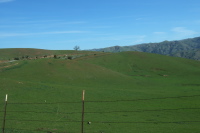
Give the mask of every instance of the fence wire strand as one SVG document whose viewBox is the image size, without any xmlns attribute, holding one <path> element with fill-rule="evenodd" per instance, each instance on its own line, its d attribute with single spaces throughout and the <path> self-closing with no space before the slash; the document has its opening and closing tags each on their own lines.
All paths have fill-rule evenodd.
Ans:
<svg viewBox="0 0 200 133">
<path fill-rule="evenodd" d="M 187 98 L 196 97 L 200 97 L 200 95 L 192 95 L 188 96 L 184 96 L 170 97 L 165 97 L 155 98 L 139 99 L 134 99 L 118 100 L 113 100 L 97 101 L 89 101 L 85 100 L 85 103 L 106 103 L 104 102 L 108 103 L 111 102 L 109 103 L 118 102 L 127 102 L 142 101 L 156 100 L 167 99 L 172 99 Z M 52 103 L 44 102 L 41 103 L 37 102 L 39 103 L 34 102 L 30 103 L 32 102 L 28 103 L 18 102 L 17 103 L 13 102 L 9 102 L 9 104 L 37 104 L 35 105 L 39 104 L 38 105 L 42 104 L 40 105 L 47 104 L 73 104 L 75 103 L 80 104 L 83 102 L 81 101 L 78 101 L 74 102 L 50 102 Z"/>
<path fill-rule="evenodd" d="M 143 112 L 152 112 L 156 111 L 154 112 L 165 111 L 170 111 L 185 110 L 200 110 L 200 108 L 177 108 L 173 109 L 171 108 L 169 109 L 160 109 L 146 110 L 148 109 L 140 110 L 136 110 L 126 111 L 128 110 L 124 111 L 108 111 L 100 112 L 102 111 L 92 112 L 84 112 L 85 114 L 89 114 L 98 113 L 96 114 L 100 113 L 98 114 L 111 113 L 128 113 Z M 43 113 L 52 114 L 56 114 L 54 113 L 59 114 L 80 114 L 83 112 L 49 112 L 33 111 L 7 111 L 8 114 L 6 115 L 9 115 L 9 113 L 32 113 L 45 114 Z M 0 112 L 4 112 L 5 111 L 0 111 Z"/>
<path fill-rule="evenodd" d="M 129 123 L 142 124 L 140 123 L 149 124 L 156 124 L 154 123 L 158 124 L 162 124 L 177 123 L 200 123 L 200 121 L 150 121 L 152 122 L 144 121 L 127 121 L 129 122 L 123 121 L 125 122 L 121 121 L 116 122 L 118 121 L 92 121 L 92 123 L 109 123 L 122 124 Z M 45 120 L 28 120 L 12 119 L 5 119 L 9 121 L 13 121 L 28 122 L 50 122 L 50 123 L 54 122 L 69 123 L 79 123 L 83 121 L 61 121 Z M 89 121 L 84 121 L 85 123 Z"/>
<path fill-rule="evenodd" d="M 16 131 L 24 131 L 31 132 L 29 131 L 34 132 L 38 132 L 51 133 L 57 132 L 58 133 L 69 133 L 65 131 L 60 131 L 53 129 L 39 129 L 41 128 L 35 129 L 29 129 L 15 128 L 7 128 L 7 130 L 9 130 L 13 131 L 11 130 Z M 72 133 L 76 133 L 74 132 L 69 132 Z"/>
<path fill-rule="evenodd" d="M 79 122 L 78 123 L 82 122 L 80 121 L 63 121 L 49 120 L 31 120 L 25 119 L 27 120 L 19 119 L 7 119 L 5 120 L 12 121 L 19 121 L 23 122 L 21 121 L 26 122 L 51 122 L 49 123 L 56 122 L 62 122 L 60 123 L 64 122 L 75 123 Z"/>
</svg>

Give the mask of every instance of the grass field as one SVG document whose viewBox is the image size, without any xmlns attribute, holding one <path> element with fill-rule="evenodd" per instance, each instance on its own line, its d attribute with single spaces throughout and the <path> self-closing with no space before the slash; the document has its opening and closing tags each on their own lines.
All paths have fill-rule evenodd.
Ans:
<svg viewBox="0 0 200 133">
<path fill-rule="evenodd" d="M 0 123 L 2 126 L 4 110 L 4 102 L 5 94 L 8 94 L 8 101 L 5 133 L 48 133 L 52 132 L 57 133 L 74 133 L 81 132 L 82 90 L 86 90 L 85 99 L 85 112 L 84 133 L 173 133 L 198 133 L 200 129 L 200 62 L 191 60 L 139 52 L 123 52 L 121 53 L 99 53 L 70 60 L 58 59 L 50 59 L 24 60 L 0 64 L 0 95 L 1 99 L 0 108 Z M 91 125 L 86 124 L 91 120 Z"/>
</svg>

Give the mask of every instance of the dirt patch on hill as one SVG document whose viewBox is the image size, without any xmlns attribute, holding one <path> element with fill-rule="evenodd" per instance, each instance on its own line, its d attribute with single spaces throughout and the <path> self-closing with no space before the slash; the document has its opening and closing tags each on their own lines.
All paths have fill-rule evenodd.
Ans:
<svg viewBox="0 0 200 133">
<path fill-rule="evenodd" d="M 7 68 L 14 66 L 19 64 L 20 63 L 16 63 L 14 64 L 7 65 L 5 66 L 1 66 L 0 69 Z"/>
<path fill-rule="evenodd" d="M 7 61 L 1 60 L 0 59 L 0 63 L 3 63 Z"/>
</svg>

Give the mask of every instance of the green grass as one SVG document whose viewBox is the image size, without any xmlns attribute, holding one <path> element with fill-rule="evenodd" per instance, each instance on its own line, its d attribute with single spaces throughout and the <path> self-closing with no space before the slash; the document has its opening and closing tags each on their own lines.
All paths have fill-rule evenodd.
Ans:
<svg viewBox="0 0 200 133">
<path fill-rule="evenodd" d="M 86 90 L 85 99 L 85 114 L 84 133 L 122 133 L 131 133 L 135 132 L 140 133 L 167 133 L 171 132 L 178 133 L 199 132 L 200 106 L 199 99 L 200 101 L 200 62 L 196 61 L 153 54 L 136 52 L 122 52 L 122 53 L 95 55 L 78 58 L 73 60 L 53 59 L 41 59 L 35 60 L 17 61 L 18 65 L 14 65 L 6 68 L 0 68 L 0 92 L 1 102 L 0 123 L 2 126 L 3 119 L 4 102 L 5 94 L 8 94 L 8 99 L 6 127 L 6 133 L 28 133 L 41 132 L 45 133 L 49 131 L 59 133 L 75 133 L 80 132 L 81 128 L 82 94 L 82 90 Z M 91 121 L 92 125 L 87 125 L 87 121 Z"/>
</svg>

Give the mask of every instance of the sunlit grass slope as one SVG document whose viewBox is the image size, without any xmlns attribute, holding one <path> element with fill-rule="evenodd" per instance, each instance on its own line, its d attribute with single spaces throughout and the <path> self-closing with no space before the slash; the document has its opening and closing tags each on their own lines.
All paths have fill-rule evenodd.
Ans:
<svg viewBox="0 0 200 133">
<path fill-rule="evenodd" d="M 142 75 L 145 76 L 154 76 L 158 75 L 162 76 L 164 75 L 173 76 L 180 75 L 184 76 L 185 72 L 187 74 L 195 74 L 193 73 L 199 74 L 199 62 L 194 61 L 192 60 L 188 60 L 180 58 L 165 56 L 156 54 L 152 54 L 141 52 L 120 52 L 122 53 L 110 54 L 109 56 L 105 56 L 101 58 L 91 58 L 88 62 L 92 63 L 123 73 L 130 76 Z"/>
<path fill-rule="evenodd" d="M 153 133 L 157 132 L 162 133 L 167 133 L 171 132 L 178 133 L 198 132 L 200 129 L 199 124 L 200 114 L 199 116 L 200 108 L 200 62 L 191 60 L 138 52 L 121 52 L 123 53 L 105 54 L 101 56 L 95 55 L 82 58 L 77 58 L 73 60 L 55 59 L 46 59 L 15 61 L 19 64 L 0 69 L 0 95 L 2 102 L 0 103 L 2 112 L 3 110 L 3 101 L 5 94 L 9 94 L 9 99 L 7 111 L 6 131 L 19 133 L 34 132 L 65 132 L 76 133 L 81 131 L 81 104 L 82 90 L 86 90 L 85 101 L 85 124 L 84 133 L 99 133 L 103 132 L 116 133 L 131 133 L 135 132 L 142 133 Z M 92 125 L 87 125 L 87 121 L 91 121 Z M 0 119 L 4 116 L 1 111 Z"/>
</svg>

